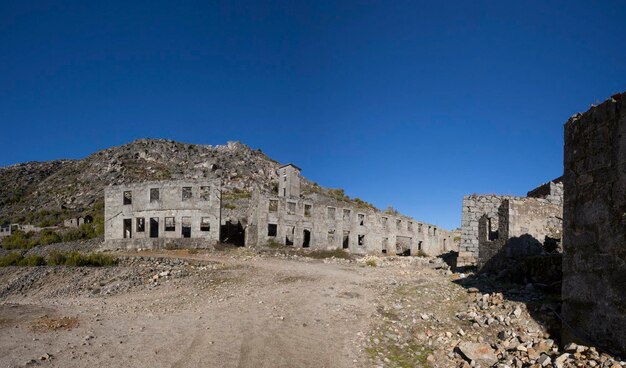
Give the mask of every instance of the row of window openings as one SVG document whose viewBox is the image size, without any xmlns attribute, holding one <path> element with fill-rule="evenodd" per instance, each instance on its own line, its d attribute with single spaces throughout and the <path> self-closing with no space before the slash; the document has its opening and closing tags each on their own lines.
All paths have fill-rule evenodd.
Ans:
<svg viewBox="0 0 626 368">
<path fill-rule="evenodd" d="M 199 192 L 198 196 L 201 200 L 208 201 L 210 200 L 210 186 L 202 186 L 199 188 Z M 191 199 L 193 195 L 192 187 L 182 187 L 181 197 L 181 201 L 187 201 Z M 150 188 L 149 194 L 149 198 L 150 202 L 158 202 L 160 199 L 160 188 Z M 123 204 L 128 205 L 132 204 L 132 191 L 123 191 Z"/>
<path fill-rule="evenodd" d="M 191 237 L 191 217 L 182 217 L 181 226 L 181 231 L 182 237 Z M 150 223 L 149 236 L 152 238 L 158 238 L 159 230 L 159 217 L 154 217 L 149 219 Z M 123 219 L 123 238 L 132 238 L 132 219 Z M 175 232 L 176 228 L 175 217 L 164 217 L 164 231 L 169 232 Z M 145 218 L 135 218 L 135 232 L 140 233 L 144 233 L 146 230 Z M 200 224 L 200 232 L 210 232 L 210 217 L 202 217 Z"/>
<path fill-rule="evenodd" d="M 296 214 L 296 202 L 287 202 L 287 214 Z M 269 212 L 278 212 L 278 200 L 270 200 L 269 205 Z M 343 208 L 342 217 L 344 221 L 350 221 L 351 210 Z M 328 219 L 335 220 L 335 213 L 336 209 L 333 207 L 328 207 L 327 210 Z M 304 217 L 311 217 L 311 210 L 312 206 L 308 204 L 304 204 Z M 365 216 L 364 214 L 358 214 L 358 222 L 360 226 L 364 226 Z M 413 231 L 413 222 L 410 220 L 407 224 L 407 231 Z M 402 227 L 402 219 L 396 219 L 396 226 L 398 230 Z M 388 217 L 381 217 L 381 222 L 386 228 L 388 221 Z M 437 229 L 429 226 L 429 233 L 432 231 L 435 237 Z M 423 225 L 418 223 L 418 231 L 420 234 L 423 230 Z"/>
<path fill-rule="evenodd" d="M 286 245 L 293 245 L 293 236 L 295 232 L 295 227 L 289 226 L 286 233 Z M 267 235 L 270 237 L 276 237 L 278 225 L 276 224 L 268 224 L 268 230 Z M 349 247 L 350 231 L 344 231 L 343 234 L 342 244 L 344 249 L 346 249 Z M 303 232 L 304 238 L 304 243 L 303 247 L 308 247 L 310 240 L 310 230 L 305 228 Z M 365 235 L 358 235 L 357 238 L 358 238 L 357 245 L 361 246 L 365 246 Z M 329 230 L 327 239 L 330 243 L 334 243 L 334 238 L 335 230 Z"/>
</svg>

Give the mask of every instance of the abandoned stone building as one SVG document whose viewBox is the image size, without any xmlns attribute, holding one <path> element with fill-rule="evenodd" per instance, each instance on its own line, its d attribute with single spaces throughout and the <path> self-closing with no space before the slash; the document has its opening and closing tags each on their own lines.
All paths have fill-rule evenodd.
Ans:
<svg viewBox="0 0 626 368">
<path fill-rule="evenodd" d="M 539 251 L 539 243 L 549 250 L 553 247 L 558 247 L 561 240 L 563 191 L 562 178 L 558 178 L 529 191 L 526 197 L 490 194 L 464 196 L 463 205 L 460 248 L 457 263 L 458 267 L 486 264 L 489 259 L 504 248 L 508 248 L 507 244 L 515 245 L 508 250 L 504 249 L 510 257 L 523 255 L 522 249 L 526 249 L 529 255 L 534 254 Z M 484 251 L 480 255 L 481 246 Z"/>
<path fill-rule="evenodd" d="M 290 164 L 279 168 L 279 183 L 277 193 L 271 194 L 254 191 L 250 207 L 246 232 L 246 245 L 263 245 L 272 242 L 298 247 L 330 249 L 341 248 L 357 254 L 371 253 L 375 254 L 402 255 L 421 254 L 438 255 L 454 249 L 453 238 L 450 232 L 430 224 L 426 224 L 397 213 L 385 213 L 371 207 L 338 200 L 321 193 L 312 193 L 305 195 L 300 190 L 301 185 L 300 168 Z"/>
<path fill-rule="evenodd" d="M 219 180 L 171 181 L 144 183 L 109 187 L 105 191 L 105 248 L 150 248 L 170 245 L 200 247 L 210 247 L 219 241 L 248 246 L 265 245 L 272 242 L 296 247 L 326 249 L 343 249 L 359 254 L 415 255 L 420 254 L 437 255 L 458 249 L 453 240 L 452 233 L 433 225 L 420 222 L 396 212 L 384 213 L 364 203 L 335 198 L 322 191 L 304 194 L 301 190 L 302 178 L 298 167 L 291 164 L 278 168 L 279 181 L 271 194 L 258 189 L 253 192 L 245 210 L 236 219 L 231 212 L 226 220 L 222 218 L 222 196 Z"/>
<path fill-rule="evenodd" d="M 88 224 L 93 222 L 93 217 L 89 215 L 88 215 L 84 217 L 77 217 L 64 220 L 63 225 L 64 227 L 71 228 L 76 228 L 86 223 Z"/>
<path fill-rule="evenodd" d="M 565 125 L 564 186 L 565 190 L 564 217 L 562 308 L 564 323 L 563 340 L 594 345 L 621 355 L 626 356 L 626 108 L 626 93 L 615 95 L 610 99 L 584 113 L 573 116 Z"/>
<path fill-rule="evenodd" d="M 176 181 L 149 182 L 109 187 L 105 189 L 105 247 L 114 248 L 141 248 L 164 247 L 175 240 L 176 244 L 193 247 L 204 247 L 213 245 L 219 241 L 220 217 L 220 197 L 221 185 L 219 180 L 182 180 Z"/>
</svg>

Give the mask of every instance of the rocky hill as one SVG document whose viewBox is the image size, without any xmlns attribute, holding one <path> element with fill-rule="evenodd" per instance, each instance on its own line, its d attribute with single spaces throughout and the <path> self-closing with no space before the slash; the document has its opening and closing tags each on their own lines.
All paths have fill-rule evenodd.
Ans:
<svg viewBox="0 0 626 368">
<path fill-rule="evenodd" d="M 42 226 L 54 225 L 69 217 L 101 210 L 105 186 L 124 183 L 185 178 L 222 178 L 223 205 L 225 209 L 225 217 L 238 217 L 240 211 L 245 209 L 247 200 L 255 187 L 268 191 L 272 190 L 278 180 L 276 170 L 281 164 L 265 155 L 261 150 L 255 150 L 238 142 L 229 142 L 225 145 L 216 146 L 189 144 L 160 139 L 140 139 L 128 144 L 99 151 L 81 160 L 60 160 L 45 162 L 31 162 L 0 168 L 0 223 L 14 222 L 29 223 Z M 334 197 L 349 200 L 341 190 L 325 189 L 304 179 L 303 191 L 325 192 Z"/>
</svg>

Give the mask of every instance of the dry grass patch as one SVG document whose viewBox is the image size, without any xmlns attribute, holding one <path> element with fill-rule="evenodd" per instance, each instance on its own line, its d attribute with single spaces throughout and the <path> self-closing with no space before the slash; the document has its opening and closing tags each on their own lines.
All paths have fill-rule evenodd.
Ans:
<svg viewBox="0 0 626 368">
<path fill-rule="evenodd" d="M 46 315 L 35 320 L 31 325 L 31 330 L 38 332 L 45 332 L 61 330 L 70 330 L 78 326 L 79 324 L 78 318 L 74 317 L 61 317 L 57 318 L 48 316 Z"/>
</svg>

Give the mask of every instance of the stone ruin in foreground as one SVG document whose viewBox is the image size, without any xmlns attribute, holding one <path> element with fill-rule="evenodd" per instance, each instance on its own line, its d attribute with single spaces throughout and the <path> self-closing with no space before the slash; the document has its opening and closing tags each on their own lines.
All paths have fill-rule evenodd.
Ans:
<svg viewBox="0 0 626 368">
<path fill-rule="evenodd" d="M 477 266 L 480 271 L 503 272 L 520 271 L 525 279 L 536 277 L 561 284 L 562 306 L 562 338 L 564 343 L 573 342 L 594 347 L 626 357 L 626 93 L 621 93 L 588 111 L 570 118 L 565 125 L 564 175 L 529 192 L 527 197 L 492 195 L 473 195 L 464 197 L 461 241 L 457 266 Z"/>
</svg>

